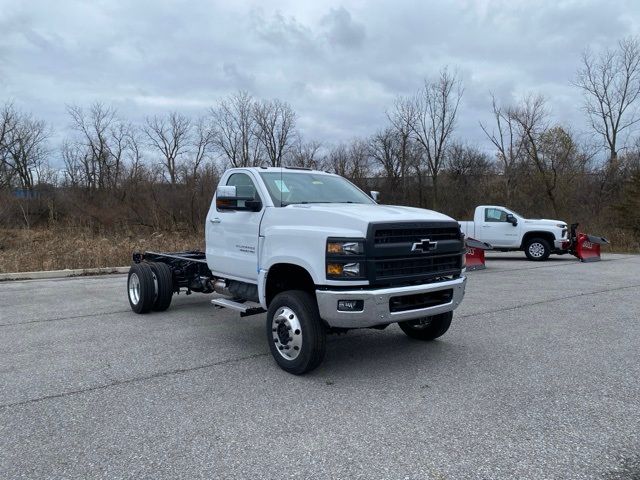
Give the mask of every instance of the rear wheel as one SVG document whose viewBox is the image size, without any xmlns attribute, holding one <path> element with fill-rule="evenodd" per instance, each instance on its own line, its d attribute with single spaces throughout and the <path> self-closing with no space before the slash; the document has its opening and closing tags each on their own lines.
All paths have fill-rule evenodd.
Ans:
<svg viewBox="0 0 640 480">
<path fill-rule="evenodd" d="M 282 369 L 290 373 L 298 375 L 312 370 L 318 366 L 324 358 L 326 346 L 326 332 L 319 315 L 315 299 L 307 292 L 296 290 L 282 292 L 274 297 L 267 312 L 266 325 L 267 338 L 271 352 L 275 360 Z"/>
<path fill-rule="evenodd" d="M 551 253 L 551 249 L 548 241 L 542 238 L 532 238 L 526 242 L 525 247 L 525 253 L 528 259 L 534 261 L 543 261 L 547 259 Z"/>
<path fill-rule="evenodd" d="M 412 338 L 427 341 L 433 340 L 443 335 L 449 329 L 452 319 L 453 311 L 437 315 L 403 322 L 399 322 L 399 326 L 406 335 Z"/>
<path fill-rule="evenodd" d="M 155 311 L 165 311 L 170 306 L 172 299 L 174 289 L 173 286 L 173 275 L 170 267 L 164 263 L 158 262 L 148 263 L 155 277 L 155 283 L 157 288 L 154 302 L 151 308 Z"/>
<path fill-rule="evenodd" d="M 140 314 L 149 312 L 154 303 L 156 295 L 156 289 L 153 271 L 147 263 L 138 263 L 131 266 L 129 271 L 127 283 L 128 298 L 132 310 L 136 313 Z"/>
</svg>

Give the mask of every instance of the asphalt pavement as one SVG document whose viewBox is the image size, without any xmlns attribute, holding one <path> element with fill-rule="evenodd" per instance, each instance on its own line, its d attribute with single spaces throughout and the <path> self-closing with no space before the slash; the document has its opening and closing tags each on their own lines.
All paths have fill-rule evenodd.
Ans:
<svg viewBox="0 0 640 480">
<path fill-rule="evenodd" d="M 233 312 L 213 309 L 206 295 L 177 296 L 167 312 L 139 316 L 129 310 L 125 275 L 0 282 L 0 479 L 68 478 L 195 479 L 199 478 L 526 479 L 640 479 L 640 256 L 605 254 L 603 262 L 583 264 L 572 257 L 555 257 L 544 263 L 527 262 L 521 254 L 490 254 L 485 271 L 470 272 L 465 300 L 454 316 L 451 330 L 436 342 L 424 343 L 407 338 L 395 324 L 383 331 L 363 330 L 329 338 L 326 360 L 317 370 L 300 378 L 281 371 L 272 360 L 264 336 L 264 315 L 242 318 Z"/>
</svg>

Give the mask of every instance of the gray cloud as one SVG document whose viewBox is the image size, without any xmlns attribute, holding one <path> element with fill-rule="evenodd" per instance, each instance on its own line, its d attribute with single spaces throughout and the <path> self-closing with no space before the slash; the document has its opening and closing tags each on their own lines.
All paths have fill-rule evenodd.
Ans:
<svg viewBox="0 0 640 480">
<path fill-rule="evenodd" d="M 334 45 L 346 48 L 356 48 L 361 46 L 365 39 L 365 30 L 364 25 L 354 21 L 350 13 L 343 7 L 336 9 L 331 9 L 321 20 L 321 24 L 326 30 L 325 34 L 329 42 Z"/>
<path fill-rule="evenodd" d="M 135 121 L 171 109 L 197 114 L 235 90 L 243 87 L 258 97 L 278 97 L 293 104 L 306 137 L 335 142 L 370 134 L 385 124 L 385 111 L 397 96 L 410 94 L 445 65 L 459 70 L 466 86 L 456 135 L 488 149 L 477 123 L 490 121 L 490 91 L 507 103 L 528 92 L 540 92 L 548 97 L 555 120 L 580 131 L 586 130 L 579 92 L 570 85 L 585 46 L 612 46 L 622 36 L 640 33 L 640 4 L 635 1 L 580 0 L 531 2 L 523 0 L 461 0 L 454 2 L 396 0 L 305 2 L 282 0 L 249 3 L 195 0 L 170 2 L 109 0 L 92 2 L 32 0 L 28 2 L 0 1 L 0 100 L 13 99 L 18 106 L 48 120 L 62 135 L 68 123 L 64 104 L 99 102 L 114 104 L 123 115 Z"/>
</svg>

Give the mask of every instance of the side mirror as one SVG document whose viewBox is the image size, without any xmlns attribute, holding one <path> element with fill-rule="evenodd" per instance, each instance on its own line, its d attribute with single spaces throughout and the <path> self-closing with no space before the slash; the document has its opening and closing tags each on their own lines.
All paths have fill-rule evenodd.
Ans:
<svg viewBox="0 0 640 480">
<path fill-rule="evenodd" d="M 246 191 L 239 192 L 237 186 L 218 186 L 216 190 L 216 208 L 219 210 L 229 210 L 260 211 L 262 208 L 262 204 L 260 200 L 256 199 L 255 188 L 251 186 L 244 186 L 240 188 Z"/>
<path fill-rule="evenodd" d="M 511 223 L 514 227 L 517 226 L 518 222 L 514 215 L 512 214 L 507 214 L 506 219 L 507 222 Z"/>
<path fill-rule="evenodd" d="M 380 194 L 380 192 L 378 191 L 370 191 L 370 195 L 373 200 L 377 202 L 379 198 Z"/>
</svg>

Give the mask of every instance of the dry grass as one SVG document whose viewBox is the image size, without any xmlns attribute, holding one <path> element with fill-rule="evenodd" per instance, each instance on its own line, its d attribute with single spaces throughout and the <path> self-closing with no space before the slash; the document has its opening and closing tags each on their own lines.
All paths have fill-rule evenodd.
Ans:
<svg viewBox="0 0 640 480">
<path fill-rule="evenodd" d="M 0 273 L 83 268 L 125 266 L 131 264 L 131 252 L 136 251 L 152 250 L 161 251 L 202 250 L 204 246 L 204 234 L 189 232 L 130 232 L 103 234 L 96 234 L 87 229 L 68 228 L 70 229 L 55 228 L 51 229 L 0 229 Z"/>
<path fill-rule="evenodd" d="M 204 250 L 204 234 L 180 231 L 170 232 L 152 232 L 138 231 L 104 234 L 97 234 L 88 229 L 78 228 L 53 228 L 49 229 L 0 229 L 0 273 L 83 268 L 125 266 L 131 264 L 131 253 L 135 251 L 153 250 L 158 251 Z M 622 230 L 603 232 L 594 230 L 594 233 L 604 233 L 611 241 L 611 246 L 603 248 L 603 252 L 626 252 L 639 253 L 638 239 L 629 233 Z"/>
</svg>

